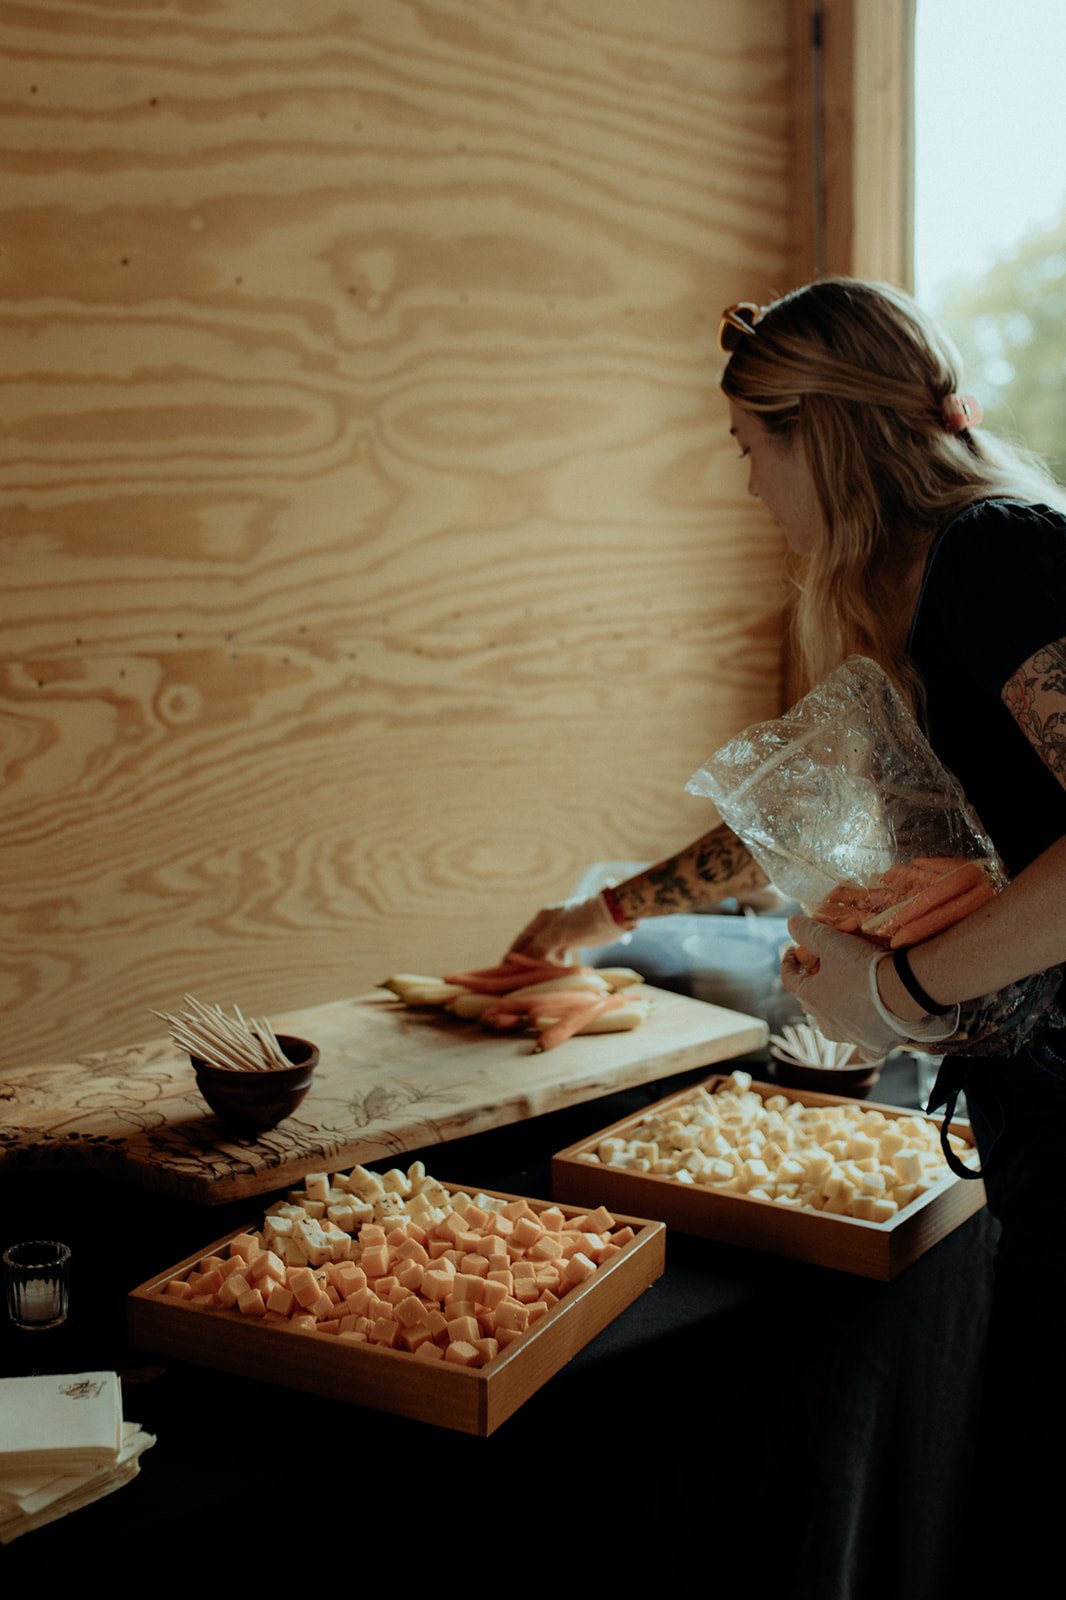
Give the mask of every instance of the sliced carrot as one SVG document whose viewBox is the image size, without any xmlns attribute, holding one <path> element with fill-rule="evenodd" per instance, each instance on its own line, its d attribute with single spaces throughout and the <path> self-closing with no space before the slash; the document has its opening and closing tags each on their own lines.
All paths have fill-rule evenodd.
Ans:
<svg viewBox="0 0 1066 1600">
<path fill-rule="evenodd" d="M 444 982 L 465 988 L 475 993 L 505 993 L 527 986 L 536 981 L 547 981 L 555 977 L 577 974 L 590 970 L 579 966 L 560 967 L 553 963 L 544 962 L 533 966 L 490 968 L 449 974 L 444 978 Z"/>
<path fill-rule="evenodd" d="M 909 922 L 921 917 L 987 881 L 985 871 L 980 863 L 972 862 L 957 867 L 941 875 L 927 888 L 899 906 L 875 930 L 883 935 L 892 935 Z"/>
<path fill-rule="evenodd" d="M 968 916 L 992 899 L 998 893 L 995 885 L 986 877 L 982 883 L 931 911 L 924 916 L 907 923 L 892 936 L 891 944 L 894 949 L 919 943 Z"/>
<path fill-rule="evenodd" d="M 521 997 L 505 996 L 482 1012 L 481 1020 L 499 1026 L 498 1018 L 502 1015 L 517 1017 L 529 1017 L 541 1014 L 561 1015 L 584 1009 L 592 1002 L 610 997 L 591 991 L 572 991 Z"/>
<path fill-rule="evenodd" d="M 540 1051 L 547 1051 L 566 1041 L 596 1016 L 611 1008 L 610 1002 L 617 997 L 609 996 L 592 1001 L 588 1008 L 575 1010 L 570 1016 L 556 1022 L 540 1033 L 536 1049 Z"/>
<path fill-rule="evenodd" d="M 913 862 L 909 864 L 901 864 L 887 869 L 883 876 L 883 882 L 901 890 L 904 895 L 914 894 L 938 875 L 939 869 L 919 866 Z"/>
</svg>

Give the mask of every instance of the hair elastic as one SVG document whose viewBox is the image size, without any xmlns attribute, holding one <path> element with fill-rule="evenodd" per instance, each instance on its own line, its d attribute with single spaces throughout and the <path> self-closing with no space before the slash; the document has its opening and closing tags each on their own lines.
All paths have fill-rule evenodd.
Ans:
<svg viewBox="0 0 1066 1600">
<path fill-rule="evenodd" d="M 940 404 L 939 413 L 942 426 L 948 433 L 955 434 L 980 425 L 983 420 L 983 409 L 975 396 L 952 393 L 944 397 Z"/>
<path fill-rule="evenodd" d="M 633 931 L 638 925 L 636 921 L 626 916 L 619 903 L 613 887 L 607 886 L 602 889 L 600 893 L 601 900 L 611 917 L 618 926 L 626 931 Z"/>
<path fill-rule="evenodd" d="M 910 966 L 908 953 L 906 947 L 900 947 L 894 953 L 892 959 L 894 970 L 904 988 L 913 1000 L 922 1007 L 927 1014 L 935 1016 L 946 1015 L 954 1009 L 954 1003 L 942 1004 L 932 999 L 914 974 Z"/>
</svg>

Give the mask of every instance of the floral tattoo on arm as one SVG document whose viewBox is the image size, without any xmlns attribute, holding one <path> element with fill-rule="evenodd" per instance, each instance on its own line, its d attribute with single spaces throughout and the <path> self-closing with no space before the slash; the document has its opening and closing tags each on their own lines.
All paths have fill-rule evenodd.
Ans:
<svg viewBox="0 0 1066 1600">
<path fill-rule="evenodd" d="M 1008 679 L 1001 692 L 1003 702 L 1034 749 L 1057 779 L 1066 787 L 1066 638 L 1040 648 Z"/>
<path fill-rule="evenodd" d="M 676 856 L 648 869 L 622 886 L 624 909 L 633 919 L 689 911 L 714 903 L 732 893 L 764 887 L 768 880 L 745 846 L 727 825 L 722 824 Z"/>
</svg>

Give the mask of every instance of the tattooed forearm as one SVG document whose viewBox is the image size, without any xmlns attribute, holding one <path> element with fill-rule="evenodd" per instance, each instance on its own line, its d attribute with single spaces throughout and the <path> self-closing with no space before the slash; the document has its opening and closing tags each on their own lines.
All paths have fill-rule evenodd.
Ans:
<svg viewBox="0 0 1066 1600">
<path fill-rule="evenodd" d="M 1008 679 L 1000 693 L 1005 705 L 1032 746 L 1053 774 L 1066 787 L 1066 640 L 1060 640 L 1039 649 Z"/>
<path fill-rule="evenodd" d="M 615 893 L 622 910 L 633 919 L 691 911 L 714 903 L 733 894 L 766 886 L 768 879 L 741 841 L 724 823 L 670 859 L 657 864 L 617 887 Z"/>
</svg>

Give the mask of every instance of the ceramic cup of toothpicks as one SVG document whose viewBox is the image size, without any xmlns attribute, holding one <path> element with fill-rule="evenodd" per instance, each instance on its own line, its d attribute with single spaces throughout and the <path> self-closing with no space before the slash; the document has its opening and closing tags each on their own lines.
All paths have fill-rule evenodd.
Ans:
<svg viewBox="0 0 1066 1600">
<path fill-rule="evenodd" d="M 857 1098 L 864 1098 L 878 1081 L 885 1060 L 870 1062 L 863 1060 L 854 1045 L 831 1042 L 812 1022 L 800 1022 L 783 1027 L 781 1034 L 770 1034 L 770 1051 L 775 1063 L 775 1076 L 786 1086 L 834 1094 L 842 1093 Z"/>
<path fill-rule="evenodd" d="M 267 1019 L 246 1019 L 236 1004 L 231 1018 L 218 1005 L 210 1006 L 187 994 L 181 1014 L 154 1013 L 167 1023 L 173 1040 L 190 1055 L 200 1093 L 219 1118 L 239 1131 L 252 1133 L 269 1129 L 295 1111 L 309 1090 L 319 1054 L 316 1045 L 287 1034 L 276 1035 Z"/>
</svg>

